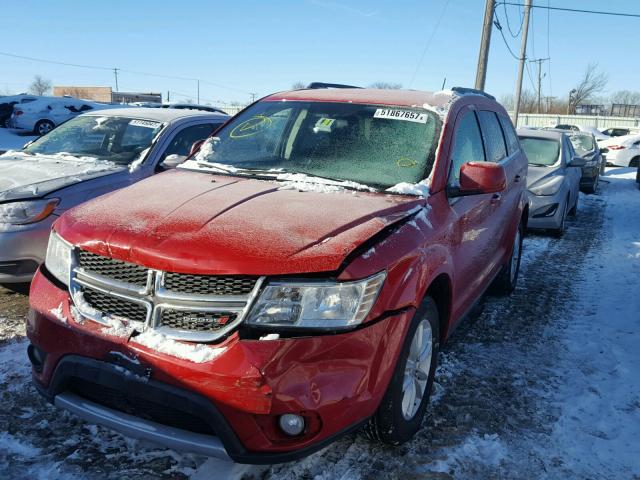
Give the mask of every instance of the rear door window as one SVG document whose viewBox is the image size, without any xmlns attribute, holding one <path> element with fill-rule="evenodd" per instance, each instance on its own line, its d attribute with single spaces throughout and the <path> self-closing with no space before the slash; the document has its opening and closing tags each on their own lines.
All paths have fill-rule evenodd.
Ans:
<svg viewBox="0 0 640 480">
<path fill-rule="evenodd" d="M 479 111 L 478 115 L 486 152 L 486 160 L 492 162 L 499 162 L 507 156 L 506 144 L 503 132 L 496 114 L 491 111 Z"/>
<path fill-rule="evenodd" d="M 463 116 L 456 128 L 453 140 L 453 147 L 451 157 L 451 168 L 448 182 L 450 186 L 459 186 L 460 170 L 463 164 L 474 161 L 485 161 L 485 156 L 481 134 L 476 116 L 473 111 L 467 111 Z"/>
<path fill-rule="evenodd" d="M 512 155 L 520 149 L 520 144 L 512 123 L 510 119 L 502 115 L 498 115 L 505 137 L 507 145 L 509 155 Z"/>
<path fill-rule="evenodd" d="M 192 145 L 197 141 L 205 139 L 216 129 L 222 124 L 220 123 L 208 123 L 187 127 L 177 133 L 172 140 L 162 156 L 163 159 L 172 154 L 183 156 L 188 156 L 191 150 Z"/>
</svg>

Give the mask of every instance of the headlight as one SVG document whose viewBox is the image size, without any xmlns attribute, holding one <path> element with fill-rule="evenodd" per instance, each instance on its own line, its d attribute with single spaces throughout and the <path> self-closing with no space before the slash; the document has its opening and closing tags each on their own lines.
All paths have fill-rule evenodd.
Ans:
<svg viewBox="0 0 640 480">
<path fill-rule="evenodd" d="M 363 280 L 350 282 L 313 282 L 279 281 L 269 283 L 255 303 L 248 317 L 247 323 L 251 325 L 273 327 L 296 328 L 344 329 L 360 324 L 369 313 L 385 280 L 386 274 L 382 272 Z"/>
<path fill-rule="evenodd" d="M 63 283 L 68 286 L 70 281 L 72 245 L 63 240 L 55 231 L 52 231 L 50 235 L 46 255 L 45 266 L 50 273 Z"/>
<path fill-rule="evenodd" d="M 33 223 L 42 220 L 51 214 L 59 202 L 59 199 L 44 199 L 40 200 L 25 201 L 0 204 L 0 223 L 19 225 Z"/>
<path fill-rule="evenodd" d="M 560 176 L 556 176 L 548 180 L 544 181 L 529 188 L 530 192 L 536 195 L 548 196 L 553 195 L 558 192 L 562 184 L 564 177 Z"/>
</svg>

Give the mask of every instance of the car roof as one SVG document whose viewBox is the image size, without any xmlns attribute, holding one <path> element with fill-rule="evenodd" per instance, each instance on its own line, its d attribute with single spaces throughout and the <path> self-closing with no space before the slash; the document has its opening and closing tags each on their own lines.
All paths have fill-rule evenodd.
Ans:
<svg viewBox="0 0 640 480">
<path fill-rule="evenodd" d="M 461 96 L 450 90 L 435 92 L 430 92 L 414 90 L 394 89 L 344 88 L 319 88 L 317 89 L 304 89 L 280 92 L 265 97 L 263 101 L 315 101 L 355 103 L 362 104 L 375 104 L 414 107 L 421 107 L 427 106 L 444 108 L 457 96 Z"/>
<path fill-rule="evenodd" d="M 140 119 L 153 120 L 161 122 L 170 122 L 181 118 L 192 117 L 225 120 L 230 116 L 218 113 L 194 110 L 182 109 L 168 109 L 158 108 L 134 107 L 132 108 L 120 108 L 100 109 L 84 113 L 85 116 L 120 116 Z"/>
<path fill-rule="evenodd" d="M 543 130 L 538 130 L 518 128 L 517 133 L 519 137 L 538 138 L 548 139 L 561 140 L 563 136 L 568 135 L 566 130 L 553 129 Z"/>
<path fill-rule="evenodd" d="M 546 131 L 551 131 L 556 132 L 563 133 L 569 136 L 579 135 L 590 136 L 594 136 L 592 132 L 588 131 L 579 130 L 577 131 L 572 130 L 554 129 L 546 129 Z"/>
</svg>

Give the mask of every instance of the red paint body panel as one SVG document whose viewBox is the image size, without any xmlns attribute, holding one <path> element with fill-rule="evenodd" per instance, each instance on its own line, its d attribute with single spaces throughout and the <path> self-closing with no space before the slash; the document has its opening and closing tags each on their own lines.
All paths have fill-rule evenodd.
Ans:
<svg viewBox="0 0 640 480">
<path fill-rule="evenodd" d="M 278 190 L 279 183 L 218 176 L 186 171 L 175 171 L 152 177 L 114 195 L 107 195 L 79 206 L 60 218 L 54 228 L 65 240 L 93 252 L 152 268 L 187 273 L 265 275 L 309 273 L 337 270 L 347 254 L 376 233 L 405 216 L 410 208 L 425 202 L 414 197 L 365 193 L 347 191 L 329 195 L 321 193 Z"/>
<path fill-rule="evenodd" d="M 200 365 L 164 355 L 123 339 L 106 336 L 95 323 L 59 322 L 49 312 L 62 304 L 65 315 L 70 318 L 68 293 L 53 285 L 40 272 L 33 280 L 28 334 L 31 341 L 49 354 L 43 373 L 34 376 L 46 386 L 60 358 L 71 353 L 102 360 L 112 350 L 136 356 L 153 368 L 154 379 L 204 395 L 221 411 L 247 450 L 254 452 L 290 451 L 310 446 L 374 414 L 386 390 L 412 315 L 434 283 L 438 281 L 442 339 L 481 295 L 508 260 L 515 233 L 525 208 L 526 160 L 520 153 L 499 162 L 507 184 L 496 198 L 491 193 L 449 198 L 445 188 L 450 168 L 450 150 L 461 113 L 486 109 L 507 115 L 497 103 L 481 95 L 450 96 L 416 92 L 339 89 L 324 89 L 279 93 L 262 101 L 330 101 L 415 106 L 429 105 L 443 109 L 443 124 L 428 198 L 347 191 L 332 194 L 279 190 L 276 182 L 181 171 L 166 172 L 80 206 L 62 216 L 54 227 L 64 239 L 88 251 L 156 269 L 185 273 L 256 275 L 332 276 L 342 280 L 362 279 L 384 270 L 388 274 L 376 302 L 361 328 L 347 333 L 265 341 L 242 340 L 236 332 L 213 348 L 227 348 L 218 358 Z M 288 412 L 305 412 L 312 427 L 311 433 L 298 439 L 286 439 L 273 428 L 276 415 Z"/>
<path fill-rule="evenodd" d="M 132 341 L 102 333 L 102 327 L 90 321 L 77 323 L 71 314 L 69 295 L 55 286 L 38 271 L 33 281 L 31 308 L 27 328 L 30 341 L 48 353 L 42 374 L 33 373 L 40 384 L 47 385 L 60 359 L 65 355 L 78 355 L 105 361 L 110 352 L 119 352 L 152 367 L 153 379 L 200 394 L 210 400 L 225 416 L 247 450 L 266 452 L 286 451 L 307 446 L 337 433 L 347 425 L 366 418 L 375 411 L 388 385 L 400 346 L 413 311 L 388 317 L 366 328 L 343 334 L 267 341 L 239 339 L 237 335 L 232 335 L 224 343 L 211 348 L 227 348 L 222 354 L 209 362 L 198 364 L 152 351 Z M 317 414 L 323 428 L 314 435 L 289 441 L 282 438 L 275 441 L 266 437 L 258 425 L 261 417 L 272 418 L 280 413 L 305 411 Z M 51 305 L 61 306 L 67 322 L 62 322 L 50 313 Z"/>
</svg>

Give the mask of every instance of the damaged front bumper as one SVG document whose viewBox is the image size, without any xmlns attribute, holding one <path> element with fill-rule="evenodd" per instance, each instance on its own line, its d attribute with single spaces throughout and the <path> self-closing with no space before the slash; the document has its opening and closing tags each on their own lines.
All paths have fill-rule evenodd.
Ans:
<svg viewBox="0 0 640 480">
<path fill-rule="evenodd" d="M 105 425 L 130 436 L 147 439 L 171 448 L 219 457 L 228 457 L 240 463 L 276 463 L 294 460 L 326 446 L 339 436 L 357 428 L 375 412 L 388 386 L 413 310 L 407 310 L 375 320 L 347 333 L 270 340 L 244 339 L 237 331 L 220 343 L 209 347 L 221 351 L 213 360 L 198 363 L 158 352 L 125 337 L 110 335 L 103 326 L 91 321 L 77 321 L 73 315 L 68 293 L 39 272 L 33 280 L 30 313 L 28 319 L 29 352 L 33 367 L 33 376 L 38 389 L 48 400 L 93 422 Z M 286 435 L 278 426 L 278 419 L 287 412 L 301 416 L 305 422 L 304 432 L 297 436 Z"/>
</svg>

